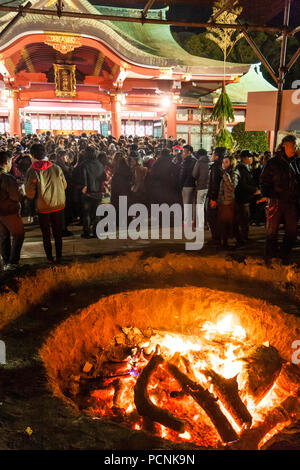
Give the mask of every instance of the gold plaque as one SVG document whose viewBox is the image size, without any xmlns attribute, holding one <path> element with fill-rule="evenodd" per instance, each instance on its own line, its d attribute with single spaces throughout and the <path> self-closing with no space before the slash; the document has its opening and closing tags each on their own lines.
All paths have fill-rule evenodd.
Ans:
<svg viewBox="0 0 300 470">
<path fill-rule="evenodd" d="M 55 75 L 56 96 L 61 97 L 72 97 L 76 96 L 76 80 L 75 73 L 76 65 L 67 65 L 53 64 Z"/>
<path fill-rule="evenodd" d="M 48 35 L 47 33 L 44 43 L 52 47 L 56 50 L 63 54 L 66 54 L 72 51 L 76 48 L 81 47 L 82 43 L 81 44 L 80 36 L 76 35 L 66 34 L 53 33 L 49 33 Z"/>
</svg>

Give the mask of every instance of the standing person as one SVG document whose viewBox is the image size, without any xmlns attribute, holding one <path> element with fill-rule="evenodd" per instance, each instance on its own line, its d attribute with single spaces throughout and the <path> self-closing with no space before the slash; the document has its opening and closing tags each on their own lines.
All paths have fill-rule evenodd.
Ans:
<svg viewBox="0 0 300 470">
<path fill-rule="evenodd" d="M 96 237 L 96 224 L 97 226 L 96 216 L 97 206 L 101 203 L 102 195 L 102 184 L 106 177 L 104 167 L 97 157 L 97 151 L 95 147 L 91 146 L 87 146 L 84 152 L 84 159 L 80 169 L 82 177 L 81 185 L 82 201 L 83 231 L 81 238 L 91 238 Z M 91 235 L 91 226 L 93 232 Z"/>
<path fill-rule="evenodd" d="M 149 181 L 149 187 L 151 195 L 151 202 L 155 204 L 161 204 L 165 203 L 169 205 L 179 202 L 179 199 L 176 186 L 176 168 L 172 160 L 172 156 L 167 148 L 160 151 L 159 157 L 152 166 Z"/>
<path fill-rule="evenodd" d="M 58 165 L 54 164 L 47 159 L 44 144 L 32 144 L 30 151 L 33 163 L 28 170 L 25 177 L 25 190 L 26 196 L 30 199 L 36 198 L 39 217 L 39 222 L 42 233 L 44 248 L 48 262 L 53 263 L 54 259 L 52 254 L 51 235 L 50 229 L 52 228 L 56 251 L 56 261 L 60 262 L 62 255 L 62 234 L 63 212 L 65 205 L 65 191 L 67 184 L 62 170 Z"/>
<path fill-rule="evenodd" d="M 261 175 L 260 182 L 262 194 L 269 199 L 266 212 L 266 218 L 267 220 L 266 227 L 265 261 L 268 266 L 273 258 L 278 257 L 278 237 L 279 225 L 283 219 L 285 227 L 285 234 L 280 249 L 279 256 L 284 264 L 288 264 L 290 260 L 290 254 L 297 238 L 297 231 L 300 175 L 300 170 L 299 159 L 296 153 L 296 137 L 292 135 L 287 135 L 283 139 L 274 157 L 269 160 L 263 170 Z"/>
<path fill-rule="evenodd" d="M 256 185 L 251 173 L 252 157 L 249 150 L 243 150 L 240 154 L 240 163 L 236 166 L 239 173 L 239 181 L 235 191 L 235 235 L 237 239 L 237 245 L 243 245 L 249 241 L 248 234 L 249 236 L 249 226 L 250 204 L 254 197 L 255 196 L 260 194 L 260 191 Z"/>
<path fill-rule="evenodd" d="M 206 197 L 208 191 L 209 173 L 209 164 L 210 160 L 205 149 L 199 149 L 196 155 L 198 159 L 193 169 L 192 175 L 196 181 L 196 198 L 197 230 L 204 230 L 204 209 Z"/>
<path fill-rule="evenodd" d="M 12 163 L 10 152 L 4 151 L 0 151 L 0 247 L 4 265 L 4 270 L 11 271 L 17 268 L 19 263 L 21 250 L 24 239 L 24 226 L 20 215 L 21 203 L 22 195 L 16 180 L 9 172 L 11 171 Z M 11 236 L 12 238 L 12 245 L 11 242 Z"/>
<path fill-rule="evenodd" d="M 207 220 L 209 227 L 211 231 L 212 239 L 212 244 L 216 246 L 220 245 L 221 241 L 218 224 L 218 214 L 217 201 L 220 184 L 221 180 L 223 176 L 222 167 L 222 161 L 226 153 L 226 147 L 216 147 L 212 155 L 212 164 L 210 168 L 209 180 L 207 198 Z"/>
<path fill-rule="evenodd" d="M 21 154 L 15 161 L 16 166 L 20 172 L 21 176 L 17 181 L 24 197 L 22 198 L 21 205 L 21 216 L 26 215 L 28 223 L 33 223 L 35 214 L 34 201 L 28 200 L 24 194 L 24 184 L 25 176 L 27 171 L 30 167 L 32 162 L 31 161 L 30 154 Z"/>
<path fill-rule="evenodd" d="M 65 209 L 64 207 L 63 217 L 62 236 L 65 237 L 71 236 L 74 234 L 68 230 L 68 226 L 72 220 L 72 170 L 68 162 L 68 155 L 66 150 L 58 150 L 56 156 L 55 162 L 62 170 L 67 183 L 67 187 L 65 191 L 66 198 Z"/>
<path fill-rule="evenodd" d="M 232 156 L 225 156 L 222 161 L 222 178 L 220 182 L 220 187 L 218 193 L 217 203 L 218 209 L 218 222 L 219 232 L 221 240 L 221 244 L 224 249 L 228 249 L 228 238 L 233 237 L 233 226 L 235 206 L 235 189 L 238 183 L 239 175 L 235 168 L 236 164 L 235 158 Z"/>
<path fill-rule="evenodd" d="M 129 196 L 130 192 L 131 180 L 131 173 L 125 157 L 121 152 L 116 152 L 112 164 L 111 192 L 111 204 L 115 207 L 117 216 L 117 225 L 119 225 L 120 214 L 119 213 L 119 196 Z"/>
<path fill-rule="evenodd" d="M 182 154 L 183 162 L 182 160 L 179 176 L 179 182 L 182 194 L 183 205 L 188 205 L 187 210 L 184 210 L 184 225 L 192 223 L 193 219 L 193 208 L 195 192 L 195 179 L 192 173 L 197 160 L 193 155 L 193 147 L 189 145 L 184 145 Z"/>
<path fill-rule="evenodd" d="M 130 197 L 130 204 L 138 203 L 143 204 L 147 206 L 150 203 L 149 196 L 146 191 L 146 180 L 148 169 L 142 165 L 142 161 L 138 153 L 138 152 L 131 152 L 130 157 L 130 163 L 132 183 Z M 134 158 L 135 153 L 138 155 Z"/>
<path fill-rule="evenodd" d="M 102 151 L 100 151 L 97 157 L 98 159 L 102 164 L 103 165 L 106 177 L 105 181 L 103 181 L 102 190 L 103 193 L 102 196 L 104 200 L 106 199 L 109 203 L 111 199 L 111 190 L 112 168 L 112 161 L 113 157 L 107 157 L 106 153 Z"/>
</svg>

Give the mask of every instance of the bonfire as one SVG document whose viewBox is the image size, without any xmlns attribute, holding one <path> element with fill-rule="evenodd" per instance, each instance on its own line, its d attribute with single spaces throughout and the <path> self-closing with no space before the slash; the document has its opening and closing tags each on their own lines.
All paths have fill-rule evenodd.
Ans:
<svg viewBox="0 0 300 470">
<path fill-rule="evenodd" d="M 253 344 L 249 335 L 232 314 L 225 314 L 214 323 L 206 321 L 196 329 L 193 335 L 185 335 L 149 328 L 142 330 L 133 326 L 120 326 L 120 333 L 95 357 L 89 358 L 83 366 L 81 374 L 75 378 L 68 392 L 74 397 L 80 408 L 95 418 L 107 418 L 132 428 L 146 431 L 175 442 L 190 441 L 200 446 L 215 448 L 226 445 L 232 448 L 259 448 L 276 433 L 291 423 L 300 410 L 297 394 L 300 387 L 300 374 L 297 367 L 283 360 L 275 347 L 266 342 L 262 344 Z"/>
</svg>

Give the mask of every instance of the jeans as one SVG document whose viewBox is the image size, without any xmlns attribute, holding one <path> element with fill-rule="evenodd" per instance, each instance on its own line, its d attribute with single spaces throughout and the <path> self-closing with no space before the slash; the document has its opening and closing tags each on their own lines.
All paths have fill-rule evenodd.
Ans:
<svg viewBox="0 0 300 470">
<path fill-rule="evenodd" d="M 283 222 L 285 226 L 285 233 L 279 255 L 283 258 L 288 257 L 297 239 L 297 233 L 298 211 L 296 202 L 290 201 L 281 201 L 277 199 L 271 199 L 266 209 L 266 234 L 265 257 L 267 261 L 278 255 L 278 233 L 280 224 Z"/>
<path fill-rule="evenodd" d="M 60 259 L 62 256 L 62 230 L 63 214 L 63 210 L 59 210 L 59 211 L 47 213 L 39 213 L 39 219 L 40 227 L 42 232 L 44 249 L 48 260 L 53 262 L 51 239 L 51 227 L 52 229 L 53 237 L 55 242 L 56 254 L 57 259 Z"/>
<path fill-rule="evenodd" d="M 23 243 L 25 234 L 24 227 L 21 217 L 17 214 L 10 214 L 12 215 L 0 216 L 0 245 L 1 253 L 3 260 L 4 264 L 18 264 Z M 12 245 L 11 242 L 11 236 L 12 238 Z"/>
<path fill-rule="evenodd" d="M 85 235 L 89 235 L 91 226 L 92 226 L 93 231 L 94 235 L 96 233 L 96 229 L 97 221 L 96 212 L 97 208 L 101 201 L 100 200 L 83 195 L 82 200 L 83 225 L 83 232 Z"/>
</svg>

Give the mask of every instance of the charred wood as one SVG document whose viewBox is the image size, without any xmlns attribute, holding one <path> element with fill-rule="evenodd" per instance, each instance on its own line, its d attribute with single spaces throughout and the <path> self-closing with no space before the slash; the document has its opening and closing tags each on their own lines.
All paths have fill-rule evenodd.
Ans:
<svg viewBox="0 0 300 470">
<path fill-rule="evenodd" d="M 236 441 L 239 437 L 228 420 L 219 407 L 216 399 L 210 392 L 197 383 L 191 380 L 174 365 L 170 363 L 167 363 L 168 370 L 175 378 L 187 394 L 191 395 L 194 399 L 204 410 L 215 426 L 220 436 L 225 443 Z"/>
<path fill-rule="evenodd" d="M 151 375 L 158 366 L 164 362 L 164 359 L 159 355 L 157 355 L 152 357 L 152 358 L 143 370 L 136 382 L 134 389 L 134 400 L 137 411 L 141 416 L 146 417 L 167 427 L 181 433 L 184 431 L 185 425 L 183 421 L 171 414 L 168 410 L 160 408 L 153 404 L 148 395 L 147 388 Z"/>
<path fill-rule="evenodd" d="M 295 413 L 299 412 L 299 403 L 296 397 L 289 397 L 282 402 L 279 406 L 273 409 L 266 415 L 264 417 L 263 421 L 258 423 L 250 429 L 245 430 L 240 436 L 240 441 L 237 443 L 232 445 L 232 449 L 245 450 L 257 450 L 259 447 L 260 441 L 271 431 L 277 426 L 281 424 L 288 426 L 294 414 Z"/>
<path fill-rule="evenodd" d="M 252 417 L 250 413 L 245 405 L 242 401 L 239 395 L 238 388 L 237 377 L 227 379 L 218 374 L 212 370 L 206 370 L 208 371 L 203 371 L 204 375 L 209 376 L 211 380 L 213 386 L 213 390 L 222 403 L 233 418 L 240 427 L 250 427 L 252 423 Z"/>
<path fill-rule="evenodd" d="M 276 383 L 276 386 L 279 386 L 281 390 L 290 395 L 298 395 L 299 397 L 300 391 L 300 369 L 297 365 L 290 363 L 284 363 L 281 370 Z"/>
</svg>

